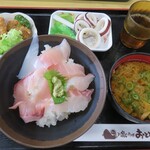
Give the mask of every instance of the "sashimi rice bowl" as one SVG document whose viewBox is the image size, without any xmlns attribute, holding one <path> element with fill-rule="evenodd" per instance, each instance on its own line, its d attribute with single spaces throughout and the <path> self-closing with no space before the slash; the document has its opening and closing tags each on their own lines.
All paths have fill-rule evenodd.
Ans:
<svg viewBox="0 0 150 150">
<path fill-rule="evenodd" d="M 102 111 L 105 102 L 106 92 L 106 82 L 103 69 L 99 61 L 91 50 L 82 44 L 72 39 L 59 36 L 42 35 L 37 38 L 27 40 L 16 46 L 4 55 L 0 61 L 0 84 L 3 85 L 0 89 L 2 94 L 0 96 L 0 125 L 2 132 L 17 142 L 30 147 L 47 148 L 59 146 L 71 142 L 81 135 L 91 127 L 99 116 Z M 33 41 L 37 41 L 34 44 Z M 30 46 L 31 42 L 33 46 Z"/>
</svg>

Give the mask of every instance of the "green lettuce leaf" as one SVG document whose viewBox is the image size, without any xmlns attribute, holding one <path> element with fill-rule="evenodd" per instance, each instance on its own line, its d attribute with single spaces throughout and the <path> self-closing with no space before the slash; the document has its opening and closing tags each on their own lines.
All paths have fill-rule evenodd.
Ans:
<svg viewBox="0 0 150 150">
<path fill-rule="evenodd" d="M 63 14 L 59 14 L 59 16 L 72 23 L 74 23 L 75 16 L 73 14 L 69 13 L 61 13 Z"/>
<path fill-rule="evenodd" d="M 0 40 L 1 38 L 0 43 L 0 53 L 1 55 L 8 51 L 8 50 L 20 42 L 23 41 L 22 34 L 22 32 L 15 29 L 11 29 L 9 32 L 4 34 L 0 35 Z"/>
<path fill-rule="evenodd" d="M 57 21 L 54 21 L 54 23 L 50 31 L 50 34 L 54 34 L 55 35 L 56 34 L 61 35 L 65 35 L 70 37 L 74 39 L 76 38 L 76 36 L 75 31 L 74 31 L 70 28 L 63 24 Z"/>
</svg>

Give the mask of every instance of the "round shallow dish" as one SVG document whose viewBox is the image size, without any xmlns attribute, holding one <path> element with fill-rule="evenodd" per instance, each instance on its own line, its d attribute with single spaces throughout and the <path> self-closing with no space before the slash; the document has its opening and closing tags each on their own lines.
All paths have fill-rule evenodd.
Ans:
<svg viewBox="0 0 150 150">
<path fill-rule="evenodd" d="M 20 12 L 10 13 L 8 13 L 4 12 L 6 13 L 0 13 L 0 17 L 3 17 L 4 18 L 6 22 L 13 20 L 14 20 L 14 19 L 16 15 L 22 15 L 24 17 L 30 22 L 31 26 L 32 36 L 37 36 L 37 29 L 35 25 L 34 21 L 31 17 L 24 13 Z M 0 55 L 0 59 L 2 56 L 4 55 Z"/>
<path fill-rule="evenodd" d="M 132 116 L 122 109 L 118 103 L 117 102 L 113 94 L 111 84 L 112 72 L 114 72 L 117 67 L 123 63 L 131 61 L 137 61 L 141 62 L 150 63 L 150 54 L 146 53 L 136 52 L 135 53 L 131 53 L 123 56 L 116 61 L 113 65 L 110 71 L 109 80 L 109 86 L 110 92 L 112 96 L 112 101 L 111 99 L 112 104 L 118 113 L 128 120 L 135 123 L 150 123 L 150 120 L 145 120 L 143 121 Z"/>
<path fill-rule="evenodd" d="M 50 128 L 46 127 L 43 128 L 36 126 L 35 122 L 25 124 L 19 115 L 18 110 L 9 110 L 8 108 L 12 105 L 14 101 L 13 94 L 13 89 L 14 85 L 18 80 L 16 76 L 20 69 L 25 56 L 28 50 L 29 46 L 31 42 L 31 39 L 25 41 L 17 45 L 4 55 L 0 61 L 0 86 L 0 92 L 1 90 L 0 99 L 0 128 L 3 133 L 10 138 L 18 143 L 29 147 L 40 148 L 48 148 L 60 146 L 68 143 L 72 141 L 80 136 L 90 128 L 94 123 L 101 113 L 104 106 L 106 95 L 106 81 L 103 69 L 99 61 L 95 55 L 87 47 L 80 43 L 72 39 L 66 38 L 71 46 L 71 56 L 69 56 L 75 60 L 75 62 L 79 63 L 84 66 L 87 73 L 89 72 L 95 75 L 95 80 L 91 83 L 90 88 L 94 88 L 94 92 L 92 96 L 92 99 L 85 111 L 70 115 L 68 119 L 64 120 L 65 121 L 58 122 L 56 126 L 51 126 Z M 60 44 L 64 37 L 55 36 L 47 35 L 40 35 L 39 38 L 40 51 L 44 49 L 44 45 L 47 44 L 54 46 Z"/>
</svg>

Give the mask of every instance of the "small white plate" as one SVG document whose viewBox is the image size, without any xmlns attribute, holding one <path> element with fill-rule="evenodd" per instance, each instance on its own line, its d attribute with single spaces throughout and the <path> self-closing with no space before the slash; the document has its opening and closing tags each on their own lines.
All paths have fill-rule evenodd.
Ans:
<svg viewBox="0 0 150 150">
<path fill-rule="evenodd" d="M 16 15 L 21 15 L 25 17 L 30 23 L 31 25 L 32 35 L 36 35 L 35 36 L 39 33 L 37 33 L 37 29 L 34 22 L 32 18 L 26 14 L 25 14 L 21 12 L 10 13 L 4 12 L 5 13 L 1 13 L 0 16 L 1 17 L 3 17 L 4 18 L 6 23 L 11 20 L 13 20 Z M 0 59 L 2 56 L 4 55 L 0 55 Z"/>
<path fill-rule="evenodd" d="M 59 10 L 54 12 L 54 13 L 52 13 L 51 18 L 50 18 L 49 29 L 48 29 L 48 34 L 51 34 L 51 30 L 54 27 L 54 23 L 56 19 L 58 21 L 57 19 L 60 19 L 59 22 L 61 22 L 62 23 L 63 22 L 65 24 L 65 22 L 63 22 L 63 21 L 66 21 L 66 20 L 63 19 L 62 22 L 61 22 L 61 18 L 59 17 L 59 15 L 63 14 L 63 13 L 69 13 L 74 16 L 74 18 L 76 18 L 78 15 L 80 15 L 80 14 L 86 14 L 87 13 L 93 14 L 94 16 L 96 16 L 97 19 L 98 21 L 101 20 L 103 18 L 104 20 L 107 19 L 109 21 L 109 25 L 107 30 L 107 32 L 104 32 L 104 35 L 100 35 L 100 41 L 97 47 L 94 48 L 91 48 L 88 46 L 86 45 L 87 47 L 89 47 L 92 51 L 97 51 L 97 52 L 104 52 L 110 49 L 112 45 L 112 26 L 111 26 L 111 18 L 107 15 L 105 13 L 93 13 L 93 12 L 85 12 L 85 11 L 65 11 L 65 10 Z M 74 24 L 70 23 L 67 21 L 69 24 L 67 26 L 70 26 L 70 28 L 72 28 L 72 30 L 75 32 L 74 28 L 73 28 Z M 75 33 L 77 37 L 77 34 Z M 104 19 L 104 18 L 106 18 Z M 74 20 L 75 21 L 75 19 Z M 103 30 L 103 29 L 102 29 Z M 98 31 L 97 31 L 98 32 Z M 76 39 L 77 39 L 77 38 Z"/>
</svg>

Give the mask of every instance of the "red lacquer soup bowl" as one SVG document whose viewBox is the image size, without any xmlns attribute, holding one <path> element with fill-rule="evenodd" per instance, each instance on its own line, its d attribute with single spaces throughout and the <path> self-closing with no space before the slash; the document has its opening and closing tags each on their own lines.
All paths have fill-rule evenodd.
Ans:
<svg viewBox="0 0 150 150">
<path fill-rule="evenodd" d="M 114 107 L 118 113 L 128 120 L 135 123 L 150 123 L 149 114 L 150 109 L 147 110 L 147 112 L 145 112 L 144 108 L 141 107 L 149 107 L 150 104 L 149 99 L 150 97 L 145 99 L 138 93 L 137 86 L 139 86 L 139 83 L 142 82 L 143 78 L 143 76 L 139 77 L 139 80 L 136 81 L 135 77 L 134 79 L 134 75 L 138 76 L 137 72 L 136 75 L 134 71 L 134 70 L 131 69 L 127 71 L 126 68 L 122 69 L 122 73 L 120 73 L 118 68 L 120 67 L 121 68 L 124 64 L 124 68 L 126 66 L 128 62 L 132 63 L 133 62 L 144 63 L 148 65 L 149 67 L 150 63 L 150 54 L 147 53 L 135 52 L 123 56 L 118 59 L 113 65 L 110 71 L 109 80 L 109 89 L 112 96 L 111 102 Z M 145 79 L 148 86 L 146 87 L 149 92 L 150 92 L 149 79 L 147 74 L 147 79 Z M 142 117 L 136 117 L 138 116 L 134 113 L 137 112 L 137 110 L 140 116 Z M 138 67 L 138 66 L 134 66 L 136 70 Z M 130 72 L 130 76 L 127 77 L 127 73 L 129 75 Z M 147 73 L 148 75 L 150 71 L 147 71 Z M 144 105 L 146 105 L 147 102 L 147 106 Z M 145 100 L 144 102 L 142 101 Z"/>
</svg>

